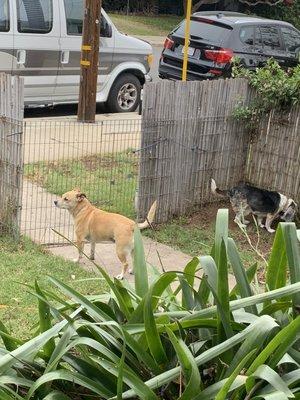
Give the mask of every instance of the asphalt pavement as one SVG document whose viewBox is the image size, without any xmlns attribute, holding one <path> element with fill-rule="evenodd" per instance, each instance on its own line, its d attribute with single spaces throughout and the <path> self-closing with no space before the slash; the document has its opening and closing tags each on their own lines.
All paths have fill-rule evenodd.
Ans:
<svg viewBox="0 0 300 400">
<path fill-rule="evenodd" d="M 64 116 L 77 115 L 77 104 L 70 104 L 68 105 L 58 105 L 53 107 L 41 108 L 26 109 L 24 114 L 25 118 L 47 118 Z M 157 44 L 153 44 L 153 54 L 154 58 L 150 73 L 152 77 L 154 82 L 156 82 L 159 80 L 158 73 L 158 69 L 159 61 L 162 49 L 162 46 Z M 106 112 L 104 105 L 97 105 L 97 114 L 105 114 Z"/>
</svg>

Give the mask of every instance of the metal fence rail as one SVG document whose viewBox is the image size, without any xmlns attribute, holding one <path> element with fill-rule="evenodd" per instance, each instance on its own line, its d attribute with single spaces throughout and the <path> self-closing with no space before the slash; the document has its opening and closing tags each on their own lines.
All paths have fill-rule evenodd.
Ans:
<svg viewBox="0 0 300 400">
<path fill-rule="evenodd" d="M 95 124 L 80 124 L 75 121 L 65 120 L 54 120 L 25 121 L 24 126 L 24 174 L 21 231 L 37 242 L 45 244 L 65 243 L 64 239 L 53 232 L 53 228 L 60 232 L 69 239 L 73 240 L 73 223 L 68 211 L 59 209 L 54 206 L 54 201 L 57 197 L 76 187 L 86 194 L 89 200 L 100 208 L 106 210 L 120 213 L 131 218 L 135 217 L 134 201 L 137 183 L 139 156 L 140 140 L 141 124 L 140 119 L 123 120 L 112 121 L 100 121 Z"/>
</svg>

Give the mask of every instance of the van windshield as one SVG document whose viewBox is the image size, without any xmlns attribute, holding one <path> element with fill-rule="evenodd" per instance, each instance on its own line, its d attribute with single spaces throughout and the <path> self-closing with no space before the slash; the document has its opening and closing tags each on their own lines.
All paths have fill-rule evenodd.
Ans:
<svg viewBox="0 0 300 400">
<path fill-rule="evenodd" d="M 9 8 L 8 0 L 0 0 L 0 30 L 1 32 L 5 32 L 9 31 L 9 11 L 8 6 Z"/>
<path fill-rule="evenodd" d="M 201 21 L 196 17 L 192 17 L 190 29 L 190 36 L 192 40 L 196 40 L 203 41 L 215 44 L 221 44 L 225 42 L 228 38 L 232 30 L 230 26 L 214 24 L 213 21 L 205 22 Z M 184 20 L 179 27 L 175 29 L 174 34 L 178 36 L 184 37 L 185 35 L 186 22 Z"/>
</svg>

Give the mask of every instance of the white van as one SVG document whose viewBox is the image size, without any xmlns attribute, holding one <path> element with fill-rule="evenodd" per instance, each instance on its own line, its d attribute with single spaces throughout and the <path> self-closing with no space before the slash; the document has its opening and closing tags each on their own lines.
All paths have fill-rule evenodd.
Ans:
<svg viewBox="0 0 300 400">
<path fill-rule="evenodd" d="M 25 81 L 25 106 L 51 105 L 61 103 L 78 103 L 79 85 L 80 77 L 81 39 L 83 20 L 84 0 L 0 0 L 0 71 L 23 76 Z M 100 64 L 98 81 L 97 102 L 106 103 L 111 112 L 129 112 L 134 111 L 139 103 L 142 84 L 152 79 L 148 75 L 152 58 L 152 48 L 148 43 L 123 34 L 118 31 L 106 13 L 102 9 L 100 51 Z"/>
</svg>

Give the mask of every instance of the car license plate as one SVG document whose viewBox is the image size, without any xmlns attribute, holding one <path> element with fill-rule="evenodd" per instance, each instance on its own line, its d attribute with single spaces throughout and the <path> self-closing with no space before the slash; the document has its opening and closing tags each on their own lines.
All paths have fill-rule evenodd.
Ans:
<svg viewBox="0 0 300 400">
<path fill-rule="evenodd" d="M 188 47 L 188 56 L 193 56 L 195 52 L 195 48 L 191 47 Z M 184 53 L 184 51 L 185 47 L 183 47 L 182 52 L 183 55 Z"/>
</svg>

